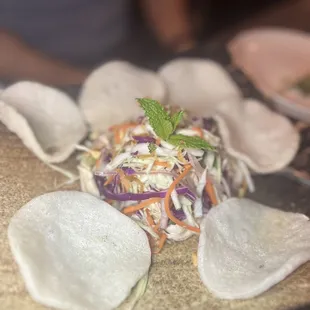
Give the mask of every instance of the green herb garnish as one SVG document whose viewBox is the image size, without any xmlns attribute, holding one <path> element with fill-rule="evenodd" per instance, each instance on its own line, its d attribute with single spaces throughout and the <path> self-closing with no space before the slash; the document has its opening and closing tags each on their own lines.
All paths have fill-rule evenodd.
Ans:
<svg viewBox="0 0 310 310">
<path fill-rule="evenodd" d="M 154 100 L 146 98 L 141 98 L 143 99 L 137 99 L 140 105 L 144 111 L 149 120 L 149 122 L 156 134 L 161 138 L 166 141 L 173 132 L 173 124 L 172 124 L 170 116 L 164 108 L 164 107 Z"/>
<path fill-rule="evenodd" d="M 181 121 L 184 115 L 184 110 L 183 112 L 182 110 L 178 112 L 173 115 L 172 114 L 171 120 L 173 127 L 173 131 L 175 131 L 178 125 Z"/>
<path fill-rule="evenodd" d="M 176 113 L 171 116 L 165 109 L 158 101 L 146 98 L 138 98 L 137 100 L 139 103 L 145 114 L 148 118 L 149 122 L 157 136 L 169 143 L 178 147 L 187 148 L 191 148 L 207 150 L 213 150 L 214 148 L 208 142 L 201 138 L 196 136 L 188 136 L 174 133 L 178 125 L 181 121 L 184 115 L 184 111 L 180 111 Z M 149 148 L 150 152 L 155 149 L 150 143 Z"/>
<path fill-rule="evenodd" d="M 178 146 L 180 146 L 184 148 L 205 149 L 209 149 L 213 147 L 208 143 L 208 142 L 201 138 L 197 136 L 188 136 L 180 134 L 173 134 L 175 135 L 171 135 L 167 141 L 168 142 L 173 145 Z"/>
<path fill-rule="evenodd" d="M 157 146 L 153 143 L 149 143 L 148 148 L 150 153 L 152 153 L 156 151 Z"/>
</svg>

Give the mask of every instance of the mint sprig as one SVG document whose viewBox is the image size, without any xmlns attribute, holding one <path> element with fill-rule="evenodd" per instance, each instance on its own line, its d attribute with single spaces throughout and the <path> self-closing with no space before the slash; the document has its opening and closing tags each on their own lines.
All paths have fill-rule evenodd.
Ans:
<svg viewBox="0 0 310 310">
<path fill-rule="evenodd" d="M 182 110 L 178 112 L 171 116 L 171 122 L 173 126 L 173 131 L 175 131 L 178 125 L 181 121 L 184 115 L 184 110 L 183 112 Z"/>
<path fill-rule="evenodd" d="M 141 98 L 143 99 L 137 99 L 141 107 L 144 111 L 149 120 L 149 122 L 156 134 L 161 138 L 166 141 L 173 132 L 173 124 L 172 124 L 170 116 L 163 106 L 158 103 L 157 101 L 151 99 L 145 98 Z"/>
<path fill-rule="evenodd" d="M 168 142 L 173 145 L 185 148 L 204 149 L 208 149 L 213 148 L 207 141 L 197 136 L 188 136 L 180 134 L 173 134 L 168 138 L 167 142 Z"/>
<path fill-rule="evenodd" d="M 177 112 L 171 116 L 165 109 L 158 101 L 147 98 L 138 98 L 137 100 L 144 111 L 145 115 L 149 118 L 149 122 L 157 136 L 169 143 L 178 147 L 187 148 L 192 148 L 206 150 L 214 150 L 213 146 L 212 146 L 205 140 L 199 137 L 195 136 L 188 136 L 174 133 L 182 119 L 184 115 L 184 111 Z"/>
</svg>

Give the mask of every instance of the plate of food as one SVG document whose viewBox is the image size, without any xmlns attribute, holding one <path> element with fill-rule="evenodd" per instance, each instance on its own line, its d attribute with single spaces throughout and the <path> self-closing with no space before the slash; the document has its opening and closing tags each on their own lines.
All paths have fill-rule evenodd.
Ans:
<svg viewBox="0 0 310 310">
<path fill-rule="evenodd" d="M 117 71 L 124 70 L 126 74 L 110 76 L 111 64 L 100 73 L 98 78 L 106 84 L 99 88 L 97 80 L 86 86 L 81 96 L 84 104 L 77 106 L 56 90 L 30 82 L 14 85 L 4 91 L 0 104 L 0 116 L 9 129 L 16 133 L 30 150 L 51 167 L 77 148 L 80 191 L 50 189 L 27 202 L 11 219 L 8 228 L 8 238 L 11 250 L 27 289 L 32 298 L 43 305 L 60 309 L 131 309 L 151 290 L 164 292 L 169 295 L 168 277 L 173 277 L 175 286 L 182 285 L 182 294 L 170 298 L 187 300 L 185 308 L 198 308 L 210 298 L 213 304 L 224 307 L 227 300 L 246 301 L 263 294 L 293 273 L 310 259 L 309 218 L 301 213 L 284 212 L 245 198 L 245 193 L 256 190 L 251 173 L 265 174 L 278 171 L 287 166 L 296 153 L 299 145 L 299 134 L 286 118 L 271 111 L 255 100 L 244 100 L 231 83 L 227 92 L 211 87 L 207 93 L 203 82 L 208 73 L 213 83 L 218 72 L 222 82 L 227 76 L 213 61 L 197 64 L 196 60 L 181 60 L 162 69 L 159 75 L 148 72 L 148 81 L 156 86 L 148 89 L 162 100 L 147 94 L 138 97 L 146 88 L 139 89 L 138 79 L 145 79 L 145 73 L 135 68 L 132 75 L 128 64 L 117 63 Z M 108 111 L 111 107 L 104 104 L 106 100 L 114 102 L 113 110 L 122 113 L 122 120 L 111 119 Z M 178 259 L 182 261 L 179 271 L 169 269 L 169 264 Z M 67 145 L 61 144 L 61 136 L 74 127 L 72 134 L 67 134 Z M 188 103 L 191 79 L 195 90 L 192 102 Z M 190 272 L 192 286 L 184 285 L 186 272 Z M 186 81 L 182 73 L 184 69 L 192 71 Z M 156 283 L 156 274 L 162 270 L 160 283 Z M 32 114 L 31 109 L 38 111 L 36 105 L 42 106 L 40 113 Z M 191 296 L 193 289 L 199 293 L 199 298 Z M 166 252 L 170 261 L 161 262 Z M 181 94 L 182 101 L 177 105 L 176 98 Z M 57 105 L 49 104 L 51 98 L 55 98 Z M 29 95 L 26 102 L 22 95 L 26 91 Z M 132 82 L 123 84 L 122 76 Z M 16 125 L 17 120 L 22 123 L 22 129 Z M 89 108 L 88 102 L 99 105 Z M 84 122 L 85 117 L 95 122 Z M 107 84 L 113 85 L 103 92 Z M 61 105 L 65 106 L 62 110 L 56 111 Z M 85 140 L 86 128 L 90 129 Z M 167 86 L 169 96 L 164 95 Z M 103 71 L 106 79 L 100 78 Z M 256 122 L 257 117 L 265 122 Z"/>
</svg>

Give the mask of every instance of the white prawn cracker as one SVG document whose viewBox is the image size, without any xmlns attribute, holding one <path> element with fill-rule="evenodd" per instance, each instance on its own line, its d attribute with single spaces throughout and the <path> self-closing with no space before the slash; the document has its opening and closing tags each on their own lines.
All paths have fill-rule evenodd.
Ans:
<svg viewBox="0 0 310 310">
<path fill-rule="evenodd" d="M 260 173 L 270 173 L 280 170 L 288 165 L 294 157 L 298 149 L 299 143 L 299 135 L 288 119 L 270 110 L 262 103 L 253 99 L 243 99 L 240 90 L 227 73 L 220 65 L 208 60 L 180 59 L 166 64 L 160 69 L 159 74 L 167 83 L 170 100 L 197 115 L 207 117 L 214 117 L 217 121 L 224 145 L 228 153 L 244 161 L 254 171 Z"/>
<path fill-rule="evenodd" d="M 67 159 L 74 150 L 76 144 L 85 136 L 87 129 L 80 112 L 75 103 L 65 94 L 55 89 L 38 83 L 37 82 L 19 82 L 3 90 L 0 96 L 0 121 L 4 123 L 10 131 L 14 132 L 31 151 L 39 158 L 43 161 L 49 163 L 58 163 Z"/>
<path fill-rule="evenodd" d="M 146 234 L 129 218 L 118 211 L 108 204 L 89 194 L 72 191 L 61 191 L 42 195 L 32 200 L 19 210 L 10 221 L 8 232 L 9 242 L 14 257 L 18 265 L 28 290 L 33 299 L 47 306 L 62 309 L 92 310 L 113 309 L 120 305 L 131 292 L 136 283 L 148 272 L 151 260 L 151 252 Z"/>
<path fill-rule="evenodd" d="M 220 65 L 215 62 L 208 60 L 189 58 L 178 58 L 180 59 L 173 60 L 162 66 L 159 70 L 159 76 L 164 80 L 167 85 L 169 99 L 171 103 L 181 106 L 198 115 L 203 112 L 205 116 L 214 114 L 214 109 L 218 107 L 216 106 L 223 101 L 227 101 L 227 99 L 240 101 L 242 98 L 242 94 L 237 85 L 225 70 Z"/>
<path fill-rule="evenodd" d="M 233 64 L 244 72 L 244 73 L 263 94 L 274 102 L 276 109 L 283 113 L 296 119 L 299 119 L 309 123 L 310 119 L 310 97 L 305 88 L 310 72 L 310 64 L 308 60 L 310 56 L 310 35 L 306 32 L 284 28 L 270 27 L 260 28 L 242 31 L 231 40 L 227 46 L 232 58 Z"/>
<path fill-rule="evenodd" d="M 280 211 L 260 204 L 247 199 L 232 198 L 211 209 L 207 216 L 202 220 L 198 252 L 198 268 L 202 281 L 215 296 L 225 299 L 242 299 L 251 298 L 264 292 L 285 278 L 301 265 L 310 259 L 310 223 L 308 218 L 301 214 Z"/>
<path fill-rule="evenodd" d="M 272 111 L 255 99 L 245 99 L 239 108 L 223 110 L 217 112 L 214 117 L 217 121 L 223 142 L 228 153 L 233 156 L 244 161 L 253 171 L 260 173 L 271 173 L 285 168 L 293 159 L 298 151 L 300 140 L 300 136 L 289 120 L 285 117 Z"/>
<path fill-rule="evenodd" d="M 102 131 L 117 123 L 121 123 L 141 116 L 143 113 L 136 101 L 136 98 L 147 97 L 164 102 L 166 91 L 163 81 L 153 72 L 139 68 L 125 61 L 113 61 L 107 63 L 93 71 L 84 83 L 79 100 L 80 107 L 83 114 L 93 130 L 98 131 Z"/>
<path fill-rule="evenodd" d="M 310 37 L 308 33 L 291 29 L 272 27 L 265 27 L 242 31 L 229 42 L 228 49 L 231 55 L 234 65 L 240 68 L 252 81 L 259 90 L 263 92 L 266 96 L 271 97 L 276 93 L 285 91 L 300 79 L 309 75 L 310 69 L 310 65 L 308 60 L 310 55 Z"/>
</svg>

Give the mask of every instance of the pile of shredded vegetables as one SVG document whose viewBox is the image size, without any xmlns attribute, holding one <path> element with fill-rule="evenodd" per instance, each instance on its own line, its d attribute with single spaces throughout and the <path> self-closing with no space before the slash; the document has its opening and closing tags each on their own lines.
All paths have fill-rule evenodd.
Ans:
<svg viewBox="0 0 310 310">
<path fill-rule="evenodd" d="M 86 145 L 78 148 L 85 151 L 80 157 L 80 165 L 92 171 L 101 198 L 131 218 L 147 232 L 152 246 L 153 253 L 158 253 L 162 248 L 167 240 L 182 241 L 200 232 L 199 225 L 200 220 L 208 211 L 232 195 L 243 195 L 248 190 L 255 190 L 247 167 L 242 161 L 227 155 L 222 146 L 217 130 L 216 123 L 211 119 L 192 118 L 187 115 L 177 129 L 176 133 L 191 136 L 198 136 L 204 139 L 214 148 L 213 150 L 187 149 L 176 147 L 162 140 L 155 134 L 146 117 L 140 117 L 137 121 L 114 126 L 105 134 L 97 135 L 93 133 Z M 154 149 L 150 149 L 150 144 L 157 145 Z"/>
</svg>

